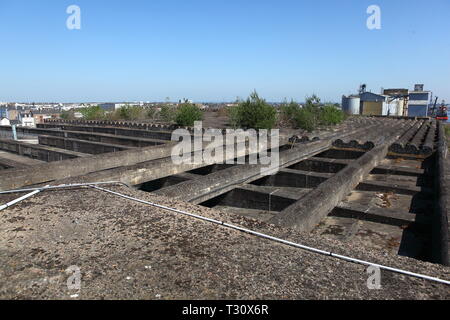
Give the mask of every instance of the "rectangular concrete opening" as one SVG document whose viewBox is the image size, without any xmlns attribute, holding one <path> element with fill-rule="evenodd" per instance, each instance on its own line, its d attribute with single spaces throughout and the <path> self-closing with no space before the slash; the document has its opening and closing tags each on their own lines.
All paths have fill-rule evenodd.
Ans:
<svg viewBox="0 0 450 320">
<path fill-rule="evenodd" d="M 225 169 L 233 166 L 235 165 L 229 164 L 215 164 L 211 165 L 203 167 L 189 171 L 187 172 L 194 174 L 202 175 L 206 175 Z"/>
<path fill-rule="evenodd" d="M 302 173 L 300 170 L 297 174 L 294 169 L 289 172 L 281 171 L 274 175 L 264 177 L 254 181 L 251 184 L 263 186 L 291 187 L 300 188 L 315 188 L 320 184 L 328 179 L 328 177 L 316 175 L 311 175 L 307 173 Z"/>
<path fill-rule="evenodd" d="M 335 149 L 330 149 L 323 152 L 318 155 L 315 156 L 321 158 L 342 159 L 357 159 L 362 156 L 366 152 L 353 150 Z"/>
<path fill-rule="evenodd" d="M 278 212 L 295 202 L 295 200 L 286 198 L 271 194 L 247 190 L 239 188 L 235 188 L 229 192 L 208 200 L 200 204 L 200 205 L 211 208 L 222 207 L 231 207 L 258 210 L 272 212 Z"/>
<path fill-rule="evenodd" d="M 162 188 L 178 184 L 179 183 L 189 180 L 189 179 L 181 177 L 174 175 L 175 176 L 171 176 L 162 178 L 144 183 L 138 186 L 138 190 L 149 192 L 153 192 Z"/>
<path fill-rule="evenodd" d="M 296 164 L 290 166 L 287 168 L 306 171 L 310 171 L 324 173 L 336 173 L 345 168 L 346 164 L 341 163 L 337 163 L 330 161 L 321 161 L 308 159 L 300 162 Z"/>
</svg>

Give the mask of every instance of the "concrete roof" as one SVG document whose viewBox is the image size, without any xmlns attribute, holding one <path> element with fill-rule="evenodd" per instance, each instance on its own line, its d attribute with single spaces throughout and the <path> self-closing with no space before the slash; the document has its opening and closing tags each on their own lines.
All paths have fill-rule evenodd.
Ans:
<svg viewBox="0 0 450 320">
<path fill-rule="evenodd" d="M 22 298 L 65 299 L 78 292 L 81 299 L 117 298 L 128 299 L 266 299 L 450 299 L 448 286 L 393 273 L 382 271 L 382 290 L 369 290 L 366 285 L 368 276 L 365 267 L 326 256 L 315 254 L 167 211 L 127 200 L 94 189 L 46 191 L 3 211 L 0 217 L 0 298 Z M 323 249 L 445 279 L 449 278 L 449 268 L 381 252 L 376 252 L 318 236 L 313 236 L 236 215 L 226 215 L 210 209 L 123 187 L 109 188 L 143 199 L 240 225 L 286 239 Z M 68 290 L 66 286 L 67 276 L 63 270 L 72 265 L 80 266 L 82 275 L 81 292 Z M 20 196 L 16 194 L 0 197 L 2 203 Z"/>
</svg>

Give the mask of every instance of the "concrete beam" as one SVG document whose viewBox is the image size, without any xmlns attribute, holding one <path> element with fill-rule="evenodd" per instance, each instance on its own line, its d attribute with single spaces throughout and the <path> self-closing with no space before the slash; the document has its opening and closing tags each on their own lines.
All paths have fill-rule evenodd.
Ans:
<svg viewBox="0 0 450 320">
<path fill-rule="evenodd" d="M 120 180 L 128 184 L 137 185 L 149 181 L 206 166 L 209 165 L 204 163 L 198 164 L 192 164 L 174 165 L 170 157 L 174 146 L 177 142 L 170 142 L 164 145 L 161 145 L 116 152 L 113 157 L 108 153 L 91 156 L 88 160 L 74 159 L 53 163 L 51 166 L 47 164 L 38 166 L 33 173 L 23 170 L 7 170 L 0 173 L 0 190 L 7 190 L 32 184 L 36 184 L 56 180 L 61 180 L 77 176 L 84 176 L 85 181 L 95 181 L 91 179 L 100 179 L 100 181 Z M 244 156 L 249 149 L 245 149 L 230 157 L 232 159 L 236 156 Z M 209 146 L 210 142 L 205 142 L 198 150 L 203 150 Z"/>
<path fill-rule="evenodd" d="M 134 148 L 122 145 L 118 145 L 87 141 L 83 140 L 67 138 L 54 136 L 40 135 L 38 139 L 39 139 L 39 144 L 68 150 L 85 153 L 92 154 L 99 154 L 133 149 Z"/>
<path fill-rule="evenodd" d="M 45 123 L 43 124 L 37 124 L 38 128 L 46 129 L 59 129 L 67 131 L 75 131 L 82 132 L 99 133 L 115 135 L 124 136 L 137 137 L 162 140 L 169 141 L 171 140 L 172 130 L 167 129 L 155 128 L 145 129 L 127 128 L 123 128 L 111 126 L 100 126 L 80 125 L 60 123 Z"/>
<path fill-rule="evenodd" d="M 0 173 L 0 190 L 7 190 L 40 183 L 83 175 L 97 171 L 132 165 L 156 159 L 170 157 L 173 144 L 149 147 L 122 151 L 114 153 L 114 158 L 109 153 L 92 156 L 85 158 L 71 159 L 48 164 L 37 165 L 32 173 L 25 169 L 11 170 L 6 170 Z M 51 148 L 49 147 L 39 146 L 42 148 Z"/>
<path fill-rule="evenodd" d="M 82 157 L 86 157 L 89 155 L 82 153 L 46 146 L 34 144 L 31 144 L 14 140 L 0 139 L 0 150 L 4 150 L 21 155 L 47 162 L 51 162 Z M 2 175 L 7 173 L 3 172 Z"/>
<path fill-rule="evenodd" d="M 437 128 L 436 120 L 433 120 L 429 130 L 426 136 L 423 144 L 421 150 L 420 150 L 422 154 L 430 154 L 434 151 L 435 147 L 435 143 Z"/>
<path fill-rule="evenodd" d="M 450 265 L 449 252 L 450 247 L 449 245 L 450 237 L 449 239 L 450 229 L 449 221 L 450 211 L 450 201 L 448 171 L 448 150 L 446 137 L 444 131 L 444 125 L 440 122 L 438 122 L 438 149 L 436 163 L 436 172 L 435 187 L 437 191 L 436 194 L 436 208 L 433 212 L 432 221 L 432 258 L 434 262 L 449 266 Z"/>
<path fill-rule="evenodd" d="M 168 142 L 165 140 L 157 139 L 141 138 L 128 136 L 123 136 L 112 134 L 99 133 L 95 133 L 75 131 L 63 131 L 59 130 L 53 131 L 47 130 L 49 131 L 44 133 L 48 136 L 52 136 L 68 138 L 83 140 L 102 143 L 114 145 L 122 145 L 132 147 L 144 147 L 164 144 Z"/>
<path fill-rule="evenodd" d="M 0 151 L 0 165 L 1 165 L 8 168 L 25 168 L 30 166 L 44 163 L 45 162 L 39 160 L 11 153 L 10 152 Z"/>
</svg>

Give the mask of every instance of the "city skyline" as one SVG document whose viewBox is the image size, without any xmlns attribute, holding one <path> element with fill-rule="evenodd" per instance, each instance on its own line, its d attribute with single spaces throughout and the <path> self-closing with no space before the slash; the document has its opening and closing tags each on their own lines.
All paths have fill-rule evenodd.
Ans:
<svg viewBox="0 0 450 320">
<path fill-rule="evenodd" d="M 0 51 L 2 70 L 0 101 L 35 102 L 51 101 L 60 102 L 165 101 L 168 96 L 173 102 L 184 97 L 197 101 L 211 102 L 234 101 L 238 97 L 244 99 L 255 89 L 265 100 L 273 102 L 293 99 L 300 102 L 308 95 L 315 93 L 325 101 L 340 102 L 341 96 L 356 93 L 359 85 L 364 82 L 372 92 L 379 93 L 382 88 L 406 88 L 412 90 L 415 83 L 422 83 L 441 100 L 450 101 L 450 89 L 446 81 L 450 71 L 450 44 L 448 37 L 450 23 L 446 17 L 450 4 L 446 1 L 348 1 L 344 3 L 335 1 L 228 1 L 224 2 L 198 1 L 183 2 L 179 1 L 130 1 L 126 4 L 106 1 L 83 1 L 54 2 L 4 1 L 0 4 L 0 36 L 5 49 Z M 381 30 L 367 29 L 367 8 L 375 4 L 381 9 Z M 71 5 L 78 5 L 81 13 L 81 29 L 69 30 L 65 24 L 70 15 L 65 10 Z"/>
</svg>

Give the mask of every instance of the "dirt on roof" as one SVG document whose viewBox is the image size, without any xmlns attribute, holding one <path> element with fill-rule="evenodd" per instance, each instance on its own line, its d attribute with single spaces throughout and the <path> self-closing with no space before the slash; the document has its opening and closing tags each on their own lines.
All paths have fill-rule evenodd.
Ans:
<svg viewBox="0 0 450 320">
<path fill-rule="evenodd" d="M 69 190 L 45 191 L 0 212 L 0 298 L 5 299 L 258 299 L 450 299 L 450 286 L 386 271 L 381 272 L 381 290 L 367 289 L 368 267 L 309 252 L 165 210 L 128 200 L 91 188 Z M 139 198 L 239 225 L 314 247 L 382 264 L 449 280 L 450 268 L 395 255 L 388 252 L 373 251 L 319 236 L 298 233 L 288 228 L 282 228 L 255 220 L 173 200 L 125 187 L 106 187 Z M 81 289 L 69 289 L 66 284 L 69 276 L 65 271 L 69 266 L 77 266 L 81 272 Z M 0 204 L 14 197 L 10 195 L 0 197 Z"/>
</svg>

